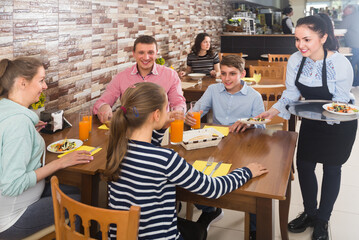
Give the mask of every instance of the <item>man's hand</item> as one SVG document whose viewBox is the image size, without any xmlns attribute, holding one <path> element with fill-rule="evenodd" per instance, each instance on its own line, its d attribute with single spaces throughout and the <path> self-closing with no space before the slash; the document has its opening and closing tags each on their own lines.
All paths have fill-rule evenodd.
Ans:
<svg viewBox="0 0 359 240">
<path fill-rule="evenodd" d="M 234 132 L 238 133 L 239 132 L 243 132 L 247 129 L 252 127 L 253 125 L 243 123 L 239 121 L 236 121 L 233 125 L 229 127 L 229 132 Z"/>
<path fill-rule="evenodd" d="M 193 115 L 192 112 L 187 112 L 186 116 L 185 117 L 185 123 L 190 126 L 194 126 L 196 124 L 196 120 Z M 203 113 L 203 110 L 201 110 L 199 111 L 200 115 Z"/>
<path fill-rule="evenodd" d="M 112 118 L 112 109 L 110 105 L 109 104 L 105 104 L 101 106 L 98 110 L 98 111 L 97 115 L 101 123 L 104 123 L 108 121 Z"/>
</svg>

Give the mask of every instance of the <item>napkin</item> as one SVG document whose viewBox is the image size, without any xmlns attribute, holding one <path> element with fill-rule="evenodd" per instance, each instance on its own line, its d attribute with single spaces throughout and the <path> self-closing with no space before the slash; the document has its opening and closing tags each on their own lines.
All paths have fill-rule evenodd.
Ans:
<svg viewBox="0 0 359 240">
<path fill-rule="evenodd" d="M 183 82 L 181 82 L 181 85 L 182 89 L 191 88 L 189 87 L 194 87 L 197 83 Z"/>
<path fill-rule="evenodd" d="M 109 130 L 109 128 L 104 124 L 100 126 L 99 125 L 98 129 Z"/>
<path fill-rule="evenodd" d="M 222 163 L 218 169 L 216 170 L 212 176 L 213 177 L 222 176 L 226 175 L 229 171 L 232 165 L 233 164 Z M 207 161 L 196 160 L 193 164 L 193 166 L 196 170 L 201 171 L 205 168 Z M 207 168 L 204 173 L 207 175 L 208 175 L 212 172 L 214 168 L 217 164 L 215 161 L 211 166 L 207 167 Z"/>
<path fill-rule="evenodd" d="M 88 151 L 90 151 L 96 147 L 87 146 L 83 145 L 82 146 L 74 150 L 58 155 L 58 158 L 60 158 L 69 153 L 75 151 L 83 150 Z M 101 150 L 103 149 L 101 148 L 100 148 L 96 150 L 92 152 L 91 151 L 91 155 L 93 155 L 100 151 Z"/>
<path fill-rule="evenodd" d="M 205 125 L 203 128 L 203 129 L 208 128 L 213 128 L 220 132 L 221 133 L 225 136 L 227 136 L 229 132 L 229 127 L 213 126 L 209 126 Z"/>
</svg>

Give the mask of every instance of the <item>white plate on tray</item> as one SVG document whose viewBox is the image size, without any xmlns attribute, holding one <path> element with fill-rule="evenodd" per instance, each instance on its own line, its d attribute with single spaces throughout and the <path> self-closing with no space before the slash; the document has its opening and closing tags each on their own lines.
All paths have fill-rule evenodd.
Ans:
<svg viewBox="0 0 359 240">
<path fill-rule="evenodd" d="M 263 121 L 254 120 L 255 119 L 257 119 L 258 118 L 253 118 L 253 120 L 251 120 L 250 118 L 242 118 L 237 120 L 239 121 L 246 124 L 266 124 L 270 122 L 272 120 L 268 119 L 264 119 Z"/>
<path fill-rule="evenodd" d="M 328 103 L 323 105 L 323 109 L 329 112 L 330 113 L 331 113 L 344 116 L 347 115 L 353 115 L 358 114 L 358 112 L 348 113 L 344 113 L 336 112 L 332 110 L 330 110 L 327 108 L 332 106 L 332 103 Z M 346 105 L 353 109 L 358 110 L 359 112 L 359 108 L 357 106 L 350 104 L 344 104 L 338 103 L 338 105 Z"/>
<path fill-rule="evenodd" d="M 184 148 L 188 150 L 202 148 L 213 146 L 216 146 L 221 140 L 224 136 L 224 135 L 215 129 L 213 128 L 207 128 L 203 129 L 185 131 L 183 134 L 183 140 L 181 144 Z"/>
<path fill-rule="evenodd" d="M 75 147 L 72 148 L 68 150 L 64 151 L 58 151 L 54 149 L 54 147 L 55 145 L 64 141 L 64 139 L 57 141 L 52 143 L 47 146 L 47 150 L 50 152 L 55 153 L 65 153 L 73 150 L 78 148 L 83 145 L 83 142 L 81 140 L 77 139 L 66 139 L 70 142 L 75 142 Z"/>
</svg>

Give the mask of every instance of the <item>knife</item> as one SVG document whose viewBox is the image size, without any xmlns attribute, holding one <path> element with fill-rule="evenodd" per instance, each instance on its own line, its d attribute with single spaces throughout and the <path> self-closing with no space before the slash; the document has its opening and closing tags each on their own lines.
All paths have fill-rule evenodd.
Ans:
<svg viewBox="0 0 359 240">
<path fill-rule="evenodd" d="M 214 173 L 220 166 L 223 162 L 224 161 L 221 161 L 217 163 L 217 164 L 212 171 L 209 176 L 212 176 Z"/>
<path fill-rule="evenodd" d="M 101 147 L 97 147 L 89 151 L 91 153 L 95 151 Z"/>
</svg>

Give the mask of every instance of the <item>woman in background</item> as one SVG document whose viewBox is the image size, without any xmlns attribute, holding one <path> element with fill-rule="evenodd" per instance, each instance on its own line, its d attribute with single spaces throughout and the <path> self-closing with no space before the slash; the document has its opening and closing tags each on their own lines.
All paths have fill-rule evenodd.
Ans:
<svg viewBox="0 0 359 240">
<path fill-rule="evenodd" d="M 293 34 L 294 29 L 294 25 L 291 19 L 291 17 L 293 14 L 293 10 L 292 8 L 288 6 L 289 7 L 284 8 L 282 12 L 284 16 L 284 18 L 282 20 L 282 30 L 284 34 Z"/>
<path fill-rule="evenodd" d="M 219 77 L 220 73 L 220 69 L 219 64 L 220 61 L 217 53 L 214 53 L 211 44 L 211 39 L 207 33 L 199 33 L 195 39 L 195 43 L 192 47 L 191 53 L 187 56 L 187 67 L 186 71 L 181 71 L 179 76 L 183 76 L 190 73 L 203 73 L 210 76 L 215 77 Z"/>
</svg>

